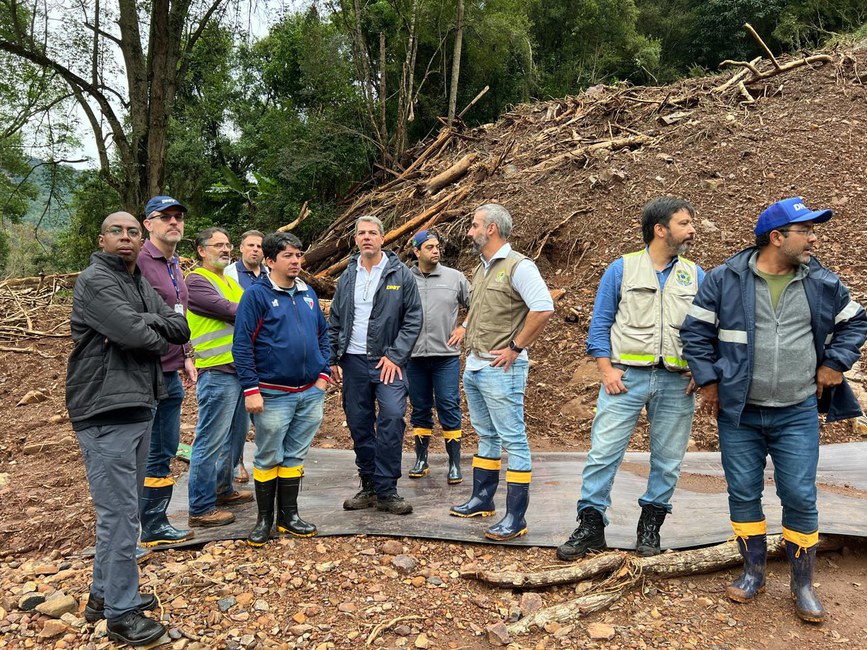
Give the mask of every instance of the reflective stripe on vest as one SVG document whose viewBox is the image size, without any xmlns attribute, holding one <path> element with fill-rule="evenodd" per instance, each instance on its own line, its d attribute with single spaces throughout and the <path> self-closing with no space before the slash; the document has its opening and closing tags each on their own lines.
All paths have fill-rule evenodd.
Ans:
<svg viewBox="0 0 867 650">
<path fill-rule="evenodd" d="M 653 366 L 661 360 L 668 369 L 680 371 L 688 369 L 687 363 L 683 356 L 679 331 L 698 288 L 697 266 L 692 262 L 680 256 L 674 264 L 664 287 L 660 288 L 657 274 L 646 249 L 623 256 L 624 271 L 620 289 L 621 297 L 614 323 L 610 332 L 613 362 L 634 366 Z"/>
<path fill-rule="evenodd" d="M 197 368 L 206 368 L 233 363 L 232 346 L 234 327 L 230 324 L 218 319 L 202 316 L 188 309 L 187 318 L 191 333 L 191 343 L 194 347 L 195 357 L 195 364 Z M 203 276 L 215 287 L 222 297 L 231 302 L 238 303 L 244 291 L 237 282 L 225 276 L 221 277 L 203 268 L 197 268 L 191 272 Z"/>
</svg>

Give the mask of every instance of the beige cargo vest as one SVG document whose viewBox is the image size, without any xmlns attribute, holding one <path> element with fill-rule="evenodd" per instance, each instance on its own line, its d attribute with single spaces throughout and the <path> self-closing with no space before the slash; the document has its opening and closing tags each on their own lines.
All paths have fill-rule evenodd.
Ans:
<svg viewBox="0 0 867 650">
<path fill-rule="evenodd" d="M 646 250 L 623 255 L 623 272 L 620 303 L 610 334 L 613 362 L 631 366 L 653 366 L 661 359 L 667 369 L 681 371 L 687 369 L 687 363 L 683 356 L 679 331 L 698 288 L 697 269 L 695 263 L 680 256 L 675 263 L 664 287 L 660 289 L 656 271 Z"/>
<path fill-rule="evenodd" d="M 511 278 L 518 263 L 528 258 L 512 250 L 507 257 L 493 261 L 486 274 L 483 263 L 479 264 L 473 275 L 469 317 L 469 325 L 464 342 L 466 349 L 479 355 L 488 355 L 490 350 L 505 348 L 523 327 L 529 309 L 519 294 L 512 286 Z"/>
</svg>

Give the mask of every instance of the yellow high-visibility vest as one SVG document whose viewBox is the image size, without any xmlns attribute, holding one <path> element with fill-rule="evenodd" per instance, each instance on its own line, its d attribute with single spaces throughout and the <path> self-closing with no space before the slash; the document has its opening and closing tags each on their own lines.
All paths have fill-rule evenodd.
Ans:
<svg viewBox="0 0 867 650">
<path fill-rule="evenodd" d="M 195 354 L 195 368 L 206 368 L 233 363 L 232 348 L 234 326 L 224 321 L 199 315 L 188 310 L 186 315 L 191 332 L 191 341 Z M 221 277 L 214 273 L 203 268 L 197 268 L 191 272 L 204 276 L 216 288 L 225 299 L 235 303 L 239 302 L 243 293 L 241 286 L 233 280 L 225 276 Z"/>
</svg>

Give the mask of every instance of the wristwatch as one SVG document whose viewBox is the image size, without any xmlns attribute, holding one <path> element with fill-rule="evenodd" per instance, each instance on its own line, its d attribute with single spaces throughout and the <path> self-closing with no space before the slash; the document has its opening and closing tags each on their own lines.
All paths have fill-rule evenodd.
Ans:
<svg viewBox="0 0 867 650">
<path fill-rule="evenodd" d="M 518 347 L 513 338 L 513 340 L 510 341 L 508 346 L 510 350 L 514 351 L 520 354 L 522 351 L 523 353 L 524 348 L 520 347 Z"/>
</svg>

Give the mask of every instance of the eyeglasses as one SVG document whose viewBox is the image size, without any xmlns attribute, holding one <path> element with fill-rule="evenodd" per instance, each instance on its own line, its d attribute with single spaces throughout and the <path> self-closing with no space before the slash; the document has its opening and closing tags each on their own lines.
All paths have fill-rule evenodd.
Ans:
<svg viewBox="0 0 867 650">
<path fill-rule="evenodd" d="M 796 233 L 808 237 L 815 235 L 815 228 L 803 229 L 787 228 L 785 229 L 779 229 L 778 231 L 784 234 L 792 233 Z"/>
<path fill-rule="evenodd" d="M 169 223 L 173 219 L 179 222 L 183 222 L 185 217 L 183 213 L 176 214 L 153 214 L 148 217 L 149 220 L 158 219 L 165 223 Z"/>
<path fill-rule="evenodd" d="M 232 251 L 234 247 L 232 243 L 217 243 L 215 244 L 202 244 L 203 247 L 212 247 L 218 250 L 223 250 Z"/>
<path fill-rule="evenodd" d="M 141 237 L 142 233 L 140 229 L 136 227 L 128 227 L 112 226 L 107 229 L 106 234 L 109 234 L 115 237 L 121 237 L 125 232 L 130 239 L 137 239 Z"/>
</svg>

